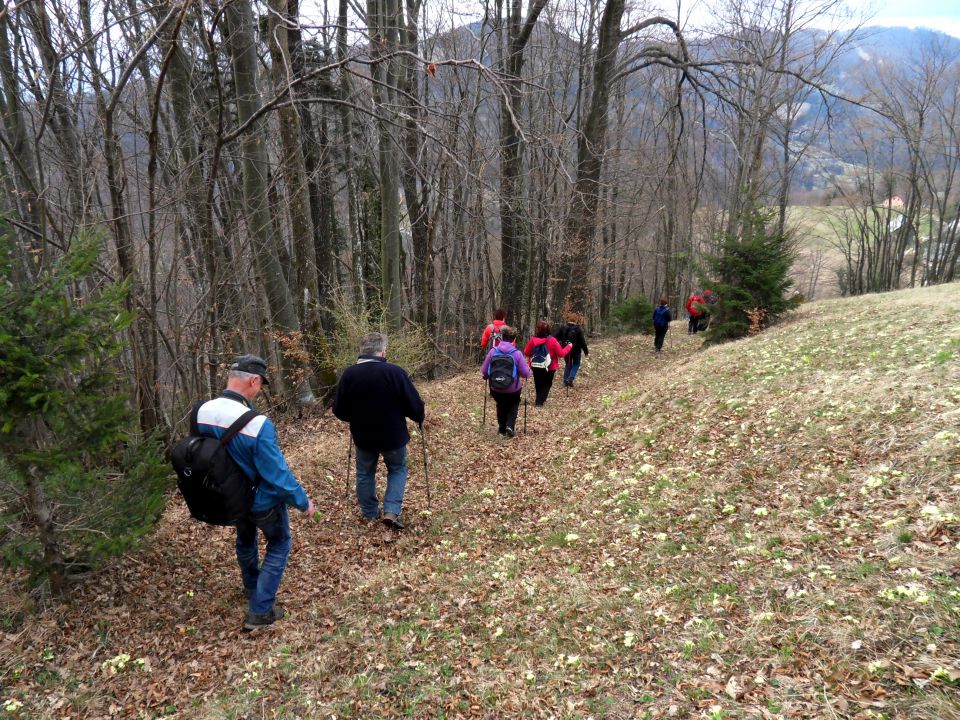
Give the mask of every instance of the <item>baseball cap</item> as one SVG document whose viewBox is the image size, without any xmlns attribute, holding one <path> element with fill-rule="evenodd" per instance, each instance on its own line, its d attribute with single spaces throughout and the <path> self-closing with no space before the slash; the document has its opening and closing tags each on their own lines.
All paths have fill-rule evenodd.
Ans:
<svg viewBox="0 0 960 720">
<path fill-rule="evenodd" d="M 267 375 L 267 366 L 265 360 L 259 356 L 251 355 L 242 355 L 234 358 L 230 368 L 231 371 L 239 371 L 259 375 L 262 379 L 265 385 L 270 385 Z"/>
</svg>

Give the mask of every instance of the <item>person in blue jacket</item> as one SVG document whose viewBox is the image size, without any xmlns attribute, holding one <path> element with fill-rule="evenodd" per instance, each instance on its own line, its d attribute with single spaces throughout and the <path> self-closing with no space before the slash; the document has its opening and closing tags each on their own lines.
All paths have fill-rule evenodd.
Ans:
<svg viewBox="0 0 960 720">
<path fill-rule="evenodd" d="M 243 629 L 249 631 L 270 625 L 284 616 L 282 607 L 274 602 L 292 548 L 287 506 L 293 506 L 312 517 L 317 509 L 288 467 L 277 441 L 275 427 L 267 417 L 258 414 L 231 440 L 226 449 L 249 478 L 260 478 L 256 494 L 248 516 L 237 524 L 236 553 L 248 607 Z M 253 408 L 253 401 L 265 385 L 269 385 L 266 362 L 256 355 L 243 355 L 235 358 L 230 368 L 227 386 L 220 396 L 201 405 L 196 419 L 201 433 L 221 436 L 239 416 Z M 259 564 L 257 534 L 258 528 L 267 542 L 263 562 Z"/>
<path fill-rule="evenodd" d="M 672 321 L 672 314 L 668 304 L 668 297 L 664 295 L 660 297 L 658 307 L 654 309 L 652 317 L 655 331 L 655 351 L 659 354 L 662 350 L 664 339 L 669 329 L 670 322 Z"/>
<path fill-rule="evenodd" d="M 379 332 L 370 332 L 361 339 L 357 363 L 345 369 L 338 382 L 332 411 L 336 417 L 350 424 L 350 432 L 356 448 L 356 494 L 363 517 L 369 521 L 380 520 L 390 528 L 400 531 L 404 526 L 401 516 L 408 472 L 406 447 L 410 439 L 406 423 L 406 417 L 421 426 L 425 416 L 424 403 L 405 370 L 386 361 L 387 337 Z M 381 455 L 387 468 L 386 488 L 381 509 L 376 490 L 376 467 Z"/>
</svg>

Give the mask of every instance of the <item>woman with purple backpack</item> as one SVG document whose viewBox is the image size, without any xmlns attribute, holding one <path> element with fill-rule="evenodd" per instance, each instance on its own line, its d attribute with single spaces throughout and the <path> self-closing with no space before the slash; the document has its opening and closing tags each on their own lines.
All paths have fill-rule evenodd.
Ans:
<svg viewBox="0 0 960 720">
<path fill-rule="evenodd" d="M 497 410 L 498 431 L 501 436 L 514 437 L 522 390 L 522 379 L 530 377 L 531 371 L 522 353 L 516 347 L 516 330 L 504 324 L 500 329 L 501 339 L 498 345 L 490 349 L 481 368 L 482 377 L 488 381 L 491 395 L 495 402 Z"/>
</svg>

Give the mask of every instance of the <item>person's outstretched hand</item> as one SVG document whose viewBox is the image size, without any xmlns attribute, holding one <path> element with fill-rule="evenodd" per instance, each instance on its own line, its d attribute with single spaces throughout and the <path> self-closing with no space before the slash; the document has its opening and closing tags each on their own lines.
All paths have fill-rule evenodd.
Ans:
<svg viewBox="0 0 960 720">
<path fill-rule="evenodd" d="M 308 501 L 308 507 L 305 513 L 308 519 L 312 518 L 316 514 L 317 509 L 312 499 Z"/>
</svg>

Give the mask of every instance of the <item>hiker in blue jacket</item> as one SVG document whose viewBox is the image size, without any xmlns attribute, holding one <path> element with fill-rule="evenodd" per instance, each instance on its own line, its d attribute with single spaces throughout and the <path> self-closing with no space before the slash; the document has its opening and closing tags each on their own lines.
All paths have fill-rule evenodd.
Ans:
<svg viewBox="0 0 960 720">
<path fill-rule="evenodd" d="M 282 607 L 274 602 L 292 546 L 287 506 L 293 506 L 312 517 L 316 508 L 290 470 L 278 445 L 273 423 L 263 415 L 257 415 L 227 445 L 228 452 L 249 478 L 259 478 L 255 499 L 247 517 L 237 523 L 236 553 L 248 607 L 243 629 L 248 632 L 269 625 L 284 616 Z M 265 385 L 269 385 L 266 362 L 258 356 L 244 355 L 235 358 L 230 368 L 227 386 L 220 396 L 201 405 L 197 414 L 197 424 L 201 433 L 219 437 L 243 414 L 253 408 L 253 401 Z M 267 540 L 263 563 L 259 563 L 257 535 L 258 528 Z"/>
<path fill-rule="evenodd" d="M 361 339 L 358 360 L 344 371 L 337 386 L 333 409 L 335 417 L 350 423 L 350 430 L 356 449 L 356 494 L 363 517 L 368 521 L 382 520 L 384 524 L 396 530 L 404 529 L 404 524 L 400 518 L 408 473 L 406 447 L 410 439 L 406 423 L 406 417 L 421 426 L 425 416 L 424 402 L 404 369 L 386 361 L 387 336 L 372 331 Z M 376 491 L 376 466 L 381 455 L 387 468 L 387 480 L 382 509 Z"/>
<path fill-rule="evenodd" d="M 659 354 L 662 350 L 664 339 L 669 329 L 669 324 L 672 320 L 672 314 L 668 304 L 668 299 L 665 295 L 660 297 L 659 301 L 659 305 L 653 312 L 653 321 L 655 332 L 655 351 Z"/>
<path fill-rule="evenodd" d="M 501 436 L 514 437 L 523 384 L 523 379 L 531 377 L 531 370 L 521 351 L 516 348 L 516 330 L 506 325 L 500 329 L 501 335 L 501 342 L 488 352 L 481 368 L 482 377 L 490 382 L 490 393 L 495 402 L 497 410 L 498 431 Z M 500 368 L 502 364 L 509 372 L 504 371 L 505 379 L 501 380 Z"/>
</svg>

